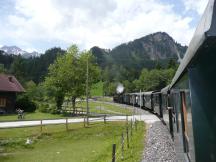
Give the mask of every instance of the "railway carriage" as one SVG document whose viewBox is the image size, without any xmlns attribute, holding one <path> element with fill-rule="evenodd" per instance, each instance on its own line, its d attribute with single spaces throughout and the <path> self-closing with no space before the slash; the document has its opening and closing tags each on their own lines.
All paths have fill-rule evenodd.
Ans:
<svg viewBox="0 0 216 162">
<path fill-rule="evenodd" d="M 127 94 L 123 94 L 123 103 L 125 104 L 129 104 L 129 94 L 125 93 Z"/>
<path fill-rule="evenodd" d="M 144 108 L 144 93 L 143 92 L 139 92 L 138 94 L 137 92 L 137 106 L 139 107 Z"/>
<path fill-rule="evenodd" d="M 131 93 L 131 105 L 136 106 L 137 106 L 138 103 L 137 98 L 137 93 Z"/>
<path fill-rule="evenodd" d="M 163 121 L 167 124 L 165 125 L 169 125 L 169 114 L 171 114 L 169 111 L 170 106 L 168 101 L 169 97 L 169 86 L 166 87 L 162 89 L 161 90 L 161 107 L 162 111 L 161 109 L 163 116 L 162 120 L 163 118 Z M 170 126 L 169 129 L 170 131 Z"/>
<path fill-rule="evenodd" d="M 152 111 L 153 111 L 153 107 L 152 100 L 153 94 L 152 96 L 153 91 L 148 91 L 150 92 L 146 92 L 142 93 L 144 94 L 144 102 L 143 100 L 144 104 L 144 107 Z"/>
<path fill-rule="evenodd" d="M 164 88 L 159 92 L 142 92 L 141 102 L 138 98 L 137 104 L 141 103 L 146 108 L 157 114 L 164 122 L 167 126 L 175 143 L 175 148 L 177 155 L 177 161 L 203 162 L 205 161 L 212 162 L 216 161 L 216 110 L 215 102 L 216 94 L 215 96 L 216 88 L 216 49 L 216 0 L 210 0 L 202 18 L 197 28 L 185 55 L 170 85 Z M 133 100 L 130 100 L 129 104 L 133 105 Z M 131 97 L 136 95 L 132 94 Z"/>
<path fill-rule="evenodd" d="M 152 93 L 152 106 L 155 113 L 161 118 L 163 118 L 162 105 L 162 98 L 160 90 L 159 92 L 156 92 Z"/>
<path fill-rule="evenodd" d="M 207 161 L 211 162 L 216 160 L 216 115 L 215 102 L 216 80 L 216 66 L 215 62 L 216 58 L 216 4 L 215 0 L 210 0 L 203 16 L 197 28 L 192 40 L 182 61 L 170 86 L 170 91 L 171 105 L 173 109 L 173 128 L 174 140 L 176 143 L 176 150 L 184 152 L 181 154 L 176 155 L 182 155 L 182 159 L 190 161 L 199 161 L 197 162 Z"/>
</svg>

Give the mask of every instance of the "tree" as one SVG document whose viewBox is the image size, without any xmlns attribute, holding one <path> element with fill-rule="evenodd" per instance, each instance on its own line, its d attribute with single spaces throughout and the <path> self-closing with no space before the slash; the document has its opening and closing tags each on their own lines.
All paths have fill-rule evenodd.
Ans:
<svg viewBox="0 0 216 162">
<path fill-rule="evenodd" d="M 112 83 L 108 83 L 108 85 L 106 87 L 105 91 L 106 95 L 112 96 L 112 95 L 116 94 L 116 91 L 117 83 L 111 82 Z"/>
<path fill-rule="evenodd" d="M 19 108 L 24 110 L 24 112 L 34 112 L 36 109 L 36 104 L 32 101 L 31 100 L 27 95 L 21 95 L 17 98 L 16 103 L 16 108 Z"/>
<path fill-rule="evenodd" d="M 26 91 L 25 96 L 26 94 L 29 98 L 30 99 L 34 101 L 39 102 L 43 101 L 45 99 L 45 95 L 46 91 L 45 87 L 41 84 L 36 85 L 36 83 L 34 81 L 30 80 L 31 81 L 26 82 L 24 86 Z"/>
<path fill-rule="evenodd" d="M 61 109 L 61 106 L 63 102 L 65 96 L 70 96 L 73 107 L 73 112 L 75 112 L 75 104 L 76 98 L 80 97 L 85 94 L 86 84 L 86 68 L 87 62 L 88 60 L 89 68 L 89 79 L 88 83 L 89 85 L 89 89 L 91 88 L 92 84 L 97 82 L 99 77 L 100 71 L 98 67 L 94 64 L 94 59 L 92 55 L 89 51 L 85 51 L 79 52 L 79 51 L 76 45 L 72 45 L 68 50 L 65 55 L 59 56 L 55 62 L 49 66 L 49 70 L 48 75 L 45 80 L 45 84 L 49 87 L 53 87 L 56 91 L 55 96 L 56 105 L 58 109 Z"/>
<path fill-rule="evenodd" d="M 23 84 L 25 80 L 26 74 L 25 62 L 23 58 L 19 55 L 19 56 L 15 58 L 11 66 L 11 69 L 10 70 L 13 75 L 15 75 L 18 80 Z"/>
<path fill-rule="evenodd" d="M 178 66 L 175 60 L 174 59 L 170 59 L 167 66 L 168 69 L 172 68 L 173 69 L 177 69 Z"/>
<path fill-rule="evenodd" d="M 60 48 L 56 47 L 54 47 L 45 51 L 45 53 L 38 58 L 28 59 L 30 69 L 29 73 L 31 74 L 32 78 L 32 80 L 36 82 L 37 83 L 43 81 L 48 72 L 48 68 L 50 64 L 53 64 L 57 57 L 62 55 L 66 52 Z"/>
<path fill-rule="evenodd" d="M 137 89 L 140 89 L 145 91 L 154 90 L 159 90 L 169 84 L 170 84 L 171 81 L 175 73 L 175 70 L 170 68 L 171 69 L 155 69 L 148 71 L 147 69 L 143 69 L 140 76 L 138 81 L 135 82 L 136 84 Z"/>
<path fill-rule="evenodd" d="M 7 73 L 7 71 L 4 67 L 4 64 L 0 64 L 0 74 L 3 73 Z"/>
<path fill-rule="evenodd" d="M 156 64 L 155 69 L 162 69 L 162 66 L 157 60 Z"/>
</svg>

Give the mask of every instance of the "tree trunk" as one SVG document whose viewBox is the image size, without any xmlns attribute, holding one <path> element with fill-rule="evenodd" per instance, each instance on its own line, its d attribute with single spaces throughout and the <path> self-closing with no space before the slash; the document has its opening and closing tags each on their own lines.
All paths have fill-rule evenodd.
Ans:
<svg viewBox="0 0 216 162">
<path fill-rule="evenodd" d="M 72 97 L 71 100 L 72 102 L 73 114 L 75 114 L 76 103 L 75 100 L 76 102 L 76 97 Z"/>
</svg>

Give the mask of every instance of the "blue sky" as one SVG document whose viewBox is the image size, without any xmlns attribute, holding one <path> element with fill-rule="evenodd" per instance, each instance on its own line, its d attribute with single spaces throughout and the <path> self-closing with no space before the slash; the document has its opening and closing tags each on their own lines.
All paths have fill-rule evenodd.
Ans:
<svg viewBox="0 0 216 162">
<path fill-rule="evenodd" d="M 25 50 L 30 51 L 37 50 L 35 51 L 43 52 L 48 49 L 55 46 L 61 47 L 65 49 L 72 44 L 77 44 L 81 50 L 88 49 L 94 46 L 99 46 L 103 48 L 112 48 L 124 42 L 127 42 L 154 32 L 161 31 L 167 32 L 169 34 L 178 42 L 187 46 L 191 39 L 198 22 L 207 4 L 208 0 L 122 0 L 66 0 L 0 0 L 0 46 L 5 45 L 15 45 Z"/>
</svg>

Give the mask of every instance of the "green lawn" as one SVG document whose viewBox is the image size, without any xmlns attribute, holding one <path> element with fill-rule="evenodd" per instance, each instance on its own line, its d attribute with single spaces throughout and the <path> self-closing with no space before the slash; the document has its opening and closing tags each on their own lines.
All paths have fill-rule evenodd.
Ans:
<svg viewBox="0 0 216 162">
<path fill-rule="evenodd" d="M 107 103 L 91 102 L 93 101 L 89 102 L 90 112 L 95 113 L 110 114 L 115 115 L 113 114 L 120 115 L 132 115 L 133 113 L 133 109 L 127 109 L 122 106 L 122 107 L 115 105 Z M 86 107 L 86 102 L 81 102 L 76 106 Z"/>
<path fill-rule="evenodd" d="M 0 129 L 0 161 L 3 162 L 107 162 L 111 161 L 112 144 L 116 142 L 117 148 L 117 157 L 119 157 L 121 133 L 124 132 L 125 135 L 125 122 L 109 122 L 106 124 L 100 123 L 91 124 L 89 128 L 84 128 L 82 123 L 76 124 L 70 124 L 69 127 L 70 130 L 67 132 L 64 125 L 59 125 L 45 126 L 43 129 L 43 134 L 40 134 L 39 127 L 20 128 L 6 129 Z M 138 129 L 136 132 L 134 128 L 133 136 L 130 140 L 130 148 L 128 149 L 125 144 L 124 162 L 137 162 L 141 160 L 144 144 L 145 130 L 145 126 L 143 122 L 139 122 L 138 125 Z M 26 145 L 25 142 L 27 138 L 33 139 L 33 144 L 29 145 Z"/>
<path fill-rule="evenodd" d="M 107 103 L 102 103 L 89 101 L 90 112 L 95 113 L 104 114 L 119 115 L 123 115 L 128 114 L 126 115 L 131 115 L 133 114 L 133 110 L 131 109 L 126 109 L 123 107 L 121 107 Z M 33 113 L 25 113 L 25 120 L 45 119 L 47 119 L 64 118 L 67 117 L 62 114 L 58 114 L 44 113 L 37 111 Z M 11 115 L 0 115 L 0 122 L 3 121 L 18 120 L 17 118 L 17 114 L 13 114 Z M 83 107 L 85 111 L 86 109 L 86 102 L 82 101 L 84 102 L 79 102 L 75 105 L 78 107 Z M 71 104 L 70 102 L 69 104 Z M 71 109 L 71 106 L 70 107 Z"/>
<path fill-rule="evenodd" d="M 105 97 L 100 96 L 102 97 L 97 97 L 97 101 L 108 102 L 112 102 L 113 101 L 113 97 L 103 96 Z"/>
<path fill-rule="evenodd" d="M 25 120 L 29 120 L 40 119 L 49 119 L 60 118 L 64 118 L 64 116 L 59 114 L 41 113 L 43 112 L 35 111 L 37 112 L 31 113 L 25 113 Z M 12 114 L 14 115 L 0 115 L 0 121 L 5 121 L 14 120 L 18 120 L 17 118 L 17 114 Z"/>
</svg>

